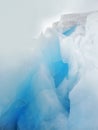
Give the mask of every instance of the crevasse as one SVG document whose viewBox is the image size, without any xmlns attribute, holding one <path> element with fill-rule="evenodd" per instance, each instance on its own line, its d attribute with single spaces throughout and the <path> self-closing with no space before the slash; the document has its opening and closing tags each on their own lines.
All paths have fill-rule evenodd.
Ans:
<svg viewBox="0 0 98 130">
<path fill-rule="evenodd" d="M 22 65 L 19 64 L 17 67 L 13 69 L 19 70 L 15 77 L 11 74 L 3 77 L 7 81 L 1 84 L 0 89 L 3 93 L 3 95 L 0 91 L 0 130 L 4 129 L 5 130 L 97 130 L 98 128 L 98 94 L 97 90 L 98 82 L 97 78 L 98 74 L 98 62 L 97 58 L 98 54 L 98 13 L 93 11 L 92 13 L 80 14 L 71 14 L 62 16 L 60 21 L 53 24 L 52 28 L 48 28 L 45 32 L 40 35 L 38 39 L 34 40 L 33 47 L 28 50 L 30 51 L 25 50 L 24 55 L 26 52 L 26 60 L 24 57 Z M 7 87 L 7 89 L 3 90 L 4 87 Z"/>
</svg>

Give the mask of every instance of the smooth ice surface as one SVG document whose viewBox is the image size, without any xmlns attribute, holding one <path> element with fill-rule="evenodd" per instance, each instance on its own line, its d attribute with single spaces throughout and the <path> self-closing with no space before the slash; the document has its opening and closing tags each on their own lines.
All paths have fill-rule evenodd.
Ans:
<svg viewBox="0 0 98 130">
<path fill-rule="evenodd" d="M 5 50 L 6 54 L 1 62 L 0 69 L 0 130 L 63 130 L 98 130 L 98 67 L 98 12 L 91 13 L 81 14 L 76 14 L 62 15 L 61 20 L 53 24 L 52 28 L 49 28 L 36 39 L 33 40 L 32 48 L 28 49 L 18 50 L 18 52 L 12 52 L 16 54 L 16 57 L 13 57 L 10 52 Z"/>
</svg>

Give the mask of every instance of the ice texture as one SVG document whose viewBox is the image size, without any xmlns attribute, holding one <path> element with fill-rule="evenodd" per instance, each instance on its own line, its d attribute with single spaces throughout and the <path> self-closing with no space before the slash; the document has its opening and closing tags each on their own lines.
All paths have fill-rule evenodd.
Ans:
<svg viewBox="0 0 98 130">
<path fill-rule="evenodd" d="M 46 31 L 41 33 L 39 37 L 33 40 L 32 47 L 28 49 L 21 49 L 16 52 L 16 57 L 13 57 L 12 53 L 6 56 L 4 56 L 4 61 L 1 62 L 0 75 L 0 130 L 98 130 L 98 12 L 90 12 L 92 13 L 77 14 L 73 14 L 63 15 L 60 20 L 53 24 L 53 26 L 46 29 Z M 6 59 L 13 61 L 8 63 Z"/>
</svg>

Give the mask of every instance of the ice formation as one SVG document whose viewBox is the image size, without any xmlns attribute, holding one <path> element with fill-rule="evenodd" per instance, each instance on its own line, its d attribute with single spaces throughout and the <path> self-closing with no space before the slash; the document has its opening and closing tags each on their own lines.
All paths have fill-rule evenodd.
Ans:
<svg viewBox="0 0 98 130">
<path fill-rule="evenodd" d="M 0 74 L 1 79 L 0 80 L 1 83 L 0 88 L 0 130 L 98 130 L 98 68 L 98 58 L 97 60 L 98 52 L 98 12 L 93 12 L 91 13 L 77 14 L 73 14 L 63 15 L 59 21 L 53 24 L 52 28 L 47 28 L 47 30 L 39 36 L 39 38 L 34 40 L 33 47 L 23 53 L 25 58 L 20 58 L 19 61 L 23 60 L 22 65 L 18 64 L 18 67 L 8 67 L 8 70 L 5 70 L 3 75 Z M 15 69 L 19 71 L 10 74 L 10 70 L 14 71 Z M 4 70 L 0 70 L 2 74 Z"/>
</svg>

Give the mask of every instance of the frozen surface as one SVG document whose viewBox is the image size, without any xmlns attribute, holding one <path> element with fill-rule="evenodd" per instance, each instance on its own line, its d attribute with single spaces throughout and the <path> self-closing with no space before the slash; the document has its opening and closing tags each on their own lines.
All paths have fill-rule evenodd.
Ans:
<svg viewBox="0 0 98 130">
<path fill-rule="evenodd" d="M 53 24 L 52 28 L 49 28 L 36 39 L 34 41 L 32 48 L 23 50 L 21 49 L 16 53 L 16 57 L 9 53 L 9 51 L 7 55 L 3 55 L 4 59 L 0 61 L 1 62 L 0 69 L 0 130 L 63 130 L 98 130 L 98 12 L 92 12 L 94 13 L 79 14 L 75 14 L 63 15 L 59 21 Z"/>
</svg>

